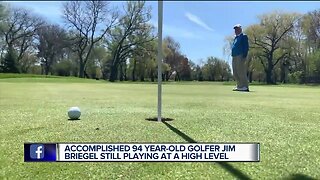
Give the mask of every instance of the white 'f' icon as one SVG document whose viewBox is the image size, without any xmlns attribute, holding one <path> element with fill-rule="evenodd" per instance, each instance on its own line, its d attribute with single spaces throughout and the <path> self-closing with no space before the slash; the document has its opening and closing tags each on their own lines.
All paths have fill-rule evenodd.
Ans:
<svg viewBox="0 0 320 180">
<path fill-rule="evenodd" d="M 37 159 L 40 159 L 41 158 L 42 150 L 42 146 L 38 146 L 36 151 L 35 152 L 37 155 Z"/>
</svg>

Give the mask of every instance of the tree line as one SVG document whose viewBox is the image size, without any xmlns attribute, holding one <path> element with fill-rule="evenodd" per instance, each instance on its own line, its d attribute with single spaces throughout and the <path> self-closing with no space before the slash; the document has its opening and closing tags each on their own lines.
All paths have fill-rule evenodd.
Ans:
<svg viewBox="0 0 320 180">
<path fill-rule="evenodd" d="M 43 17 L 33 13 L 27 9 L 11 7 L 4 3 L 0 3 L 0 72 L 7 73 L 27 73 L 66 76 L 73 76 L 84 78 L 104 79 L 113 82 L 118 80 L 123 81 L 155 81 L 157 77 L 157 39 L 155 27 L 149 23 L 151 18 L 151 7 L 146 6 L 145 1 L 126 1 L 121 8 L 112 7 L 108 1 L 70 1 L 63 3 L 62 9 L 64 22 L 63 26 L 51 23 Z M 320 73 L 320 53 L 319 49 L 320 43 L 320 10 L 315 11 L 305 14 L 275 12 L 259 16 L 260 24 L 251 25 L 244 30 L 250 41 L 250 49 L 248 57 L 248 74 L 250 81 L 260 81 L 269 83 L 284 82 L 306 82 L 319 81 Z M 181 52 L 179 43 L 172 37 L 168 36 L 163 39 L 163 51 L 164 57 L 162 65 L 162 81 L 172 80 L 224 81 L 232 80 L 231 68 L 227 61 L 214 57 L 209 57 L 200 64 L 196 64 Z M 225 53 L 230 53 L 230 46 L 234 37 L 229 35 L 226 39 Z"/>
<path fill-rule="evenodd" d="M 278 82 L 285 83 L 320 83 L 320 9 L 303 14 L 293 13 L 286 13 L 278 11 L 261 15 L 258 17 L 260 23 L 251 25 L 245 29 L 245 33 L 249 36 L 250 49 L 248 57 L 248 76 L 250 81 L 263 81 L 269 84 L 274 84 Z M 228 46 L 232 41 L 232 37 L 227 37 L 226 42 L 225 51 L 229 52 Z"/>
</svg>

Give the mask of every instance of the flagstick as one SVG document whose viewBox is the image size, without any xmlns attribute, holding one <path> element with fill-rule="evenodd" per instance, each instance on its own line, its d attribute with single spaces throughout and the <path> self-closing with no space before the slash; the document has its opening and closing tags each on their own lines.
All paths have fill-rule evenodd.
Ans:
<svg viewBox="0 0 320 180">
<path fill-rule="evenodd" d="M 158 122 L 161 122 L 161 118 L 162 118 L 161 114 L 162 106 L 162 85 L 161 87 L 162 81 L 162 61 L 163 57 L 162 52 L 162 34 L 163 16 L 163 1 L 161 0 L 159 1 L 158 2 Z"/>
</svg>

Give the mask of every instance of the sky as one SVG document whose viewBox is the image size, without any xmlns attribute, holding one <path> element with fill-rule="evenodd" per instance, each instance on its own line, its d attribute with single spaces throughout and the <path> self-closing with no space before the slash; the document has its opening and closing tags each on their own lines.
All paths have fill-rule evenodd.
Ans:
<svg viewBox="0 0 320 180">
<path fill-rule="evenodd" d="M 258 16 L 267 13 L 275 11 L 305 13 L 318 9 L 320 9 L 320 1 L 299 2 L 295 1 L 286 1 L 282 2 L 268 1 L 202 1 L 163 1 L 163 37 L 167 36 L 171 36 L 180 44 L 182 53 L 187 56 L 189 60 L 193 61 L 194 63 L 199 64 L 210 56 L 220 58 L 230 62 L 231 58 L 229 54 L 224 54 L 223 49 L 226 43 L 225 40 L 226 36 L 234 35 L 233 25 L 240 23 L 244 29 L 251 24 L 259 23 Z M 8 1 L 7 3 L 13 6 L 22 7 L 26 8 L 35 13 L 44 16 L 47 21 L 63 25 L 62 12 L 62 1 Z M 157 27 L 158 14 L 157 1 L 147 1 L 146 5 L 152 7 L 152 16 L 150 23 Z M 117 1 L 111 1 L 112 6 L 120 7 L 125 2 Z"/>
</svg>

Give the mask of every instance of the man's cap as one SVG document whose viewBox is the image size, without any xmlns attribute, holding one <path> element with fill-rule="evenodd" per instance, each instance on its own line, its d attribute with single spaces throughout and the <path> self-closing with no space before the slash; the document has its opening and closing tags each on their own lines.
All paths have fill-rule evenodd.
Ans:
<svg viewBox="0 0 320 180">
<path fill-rule="evenodd" d="M 236 28 L 241 28 L 241 24 L 236 24 L 236 26 L 235 24 L 233 28 L 235 29 Z"/>
</svg>

